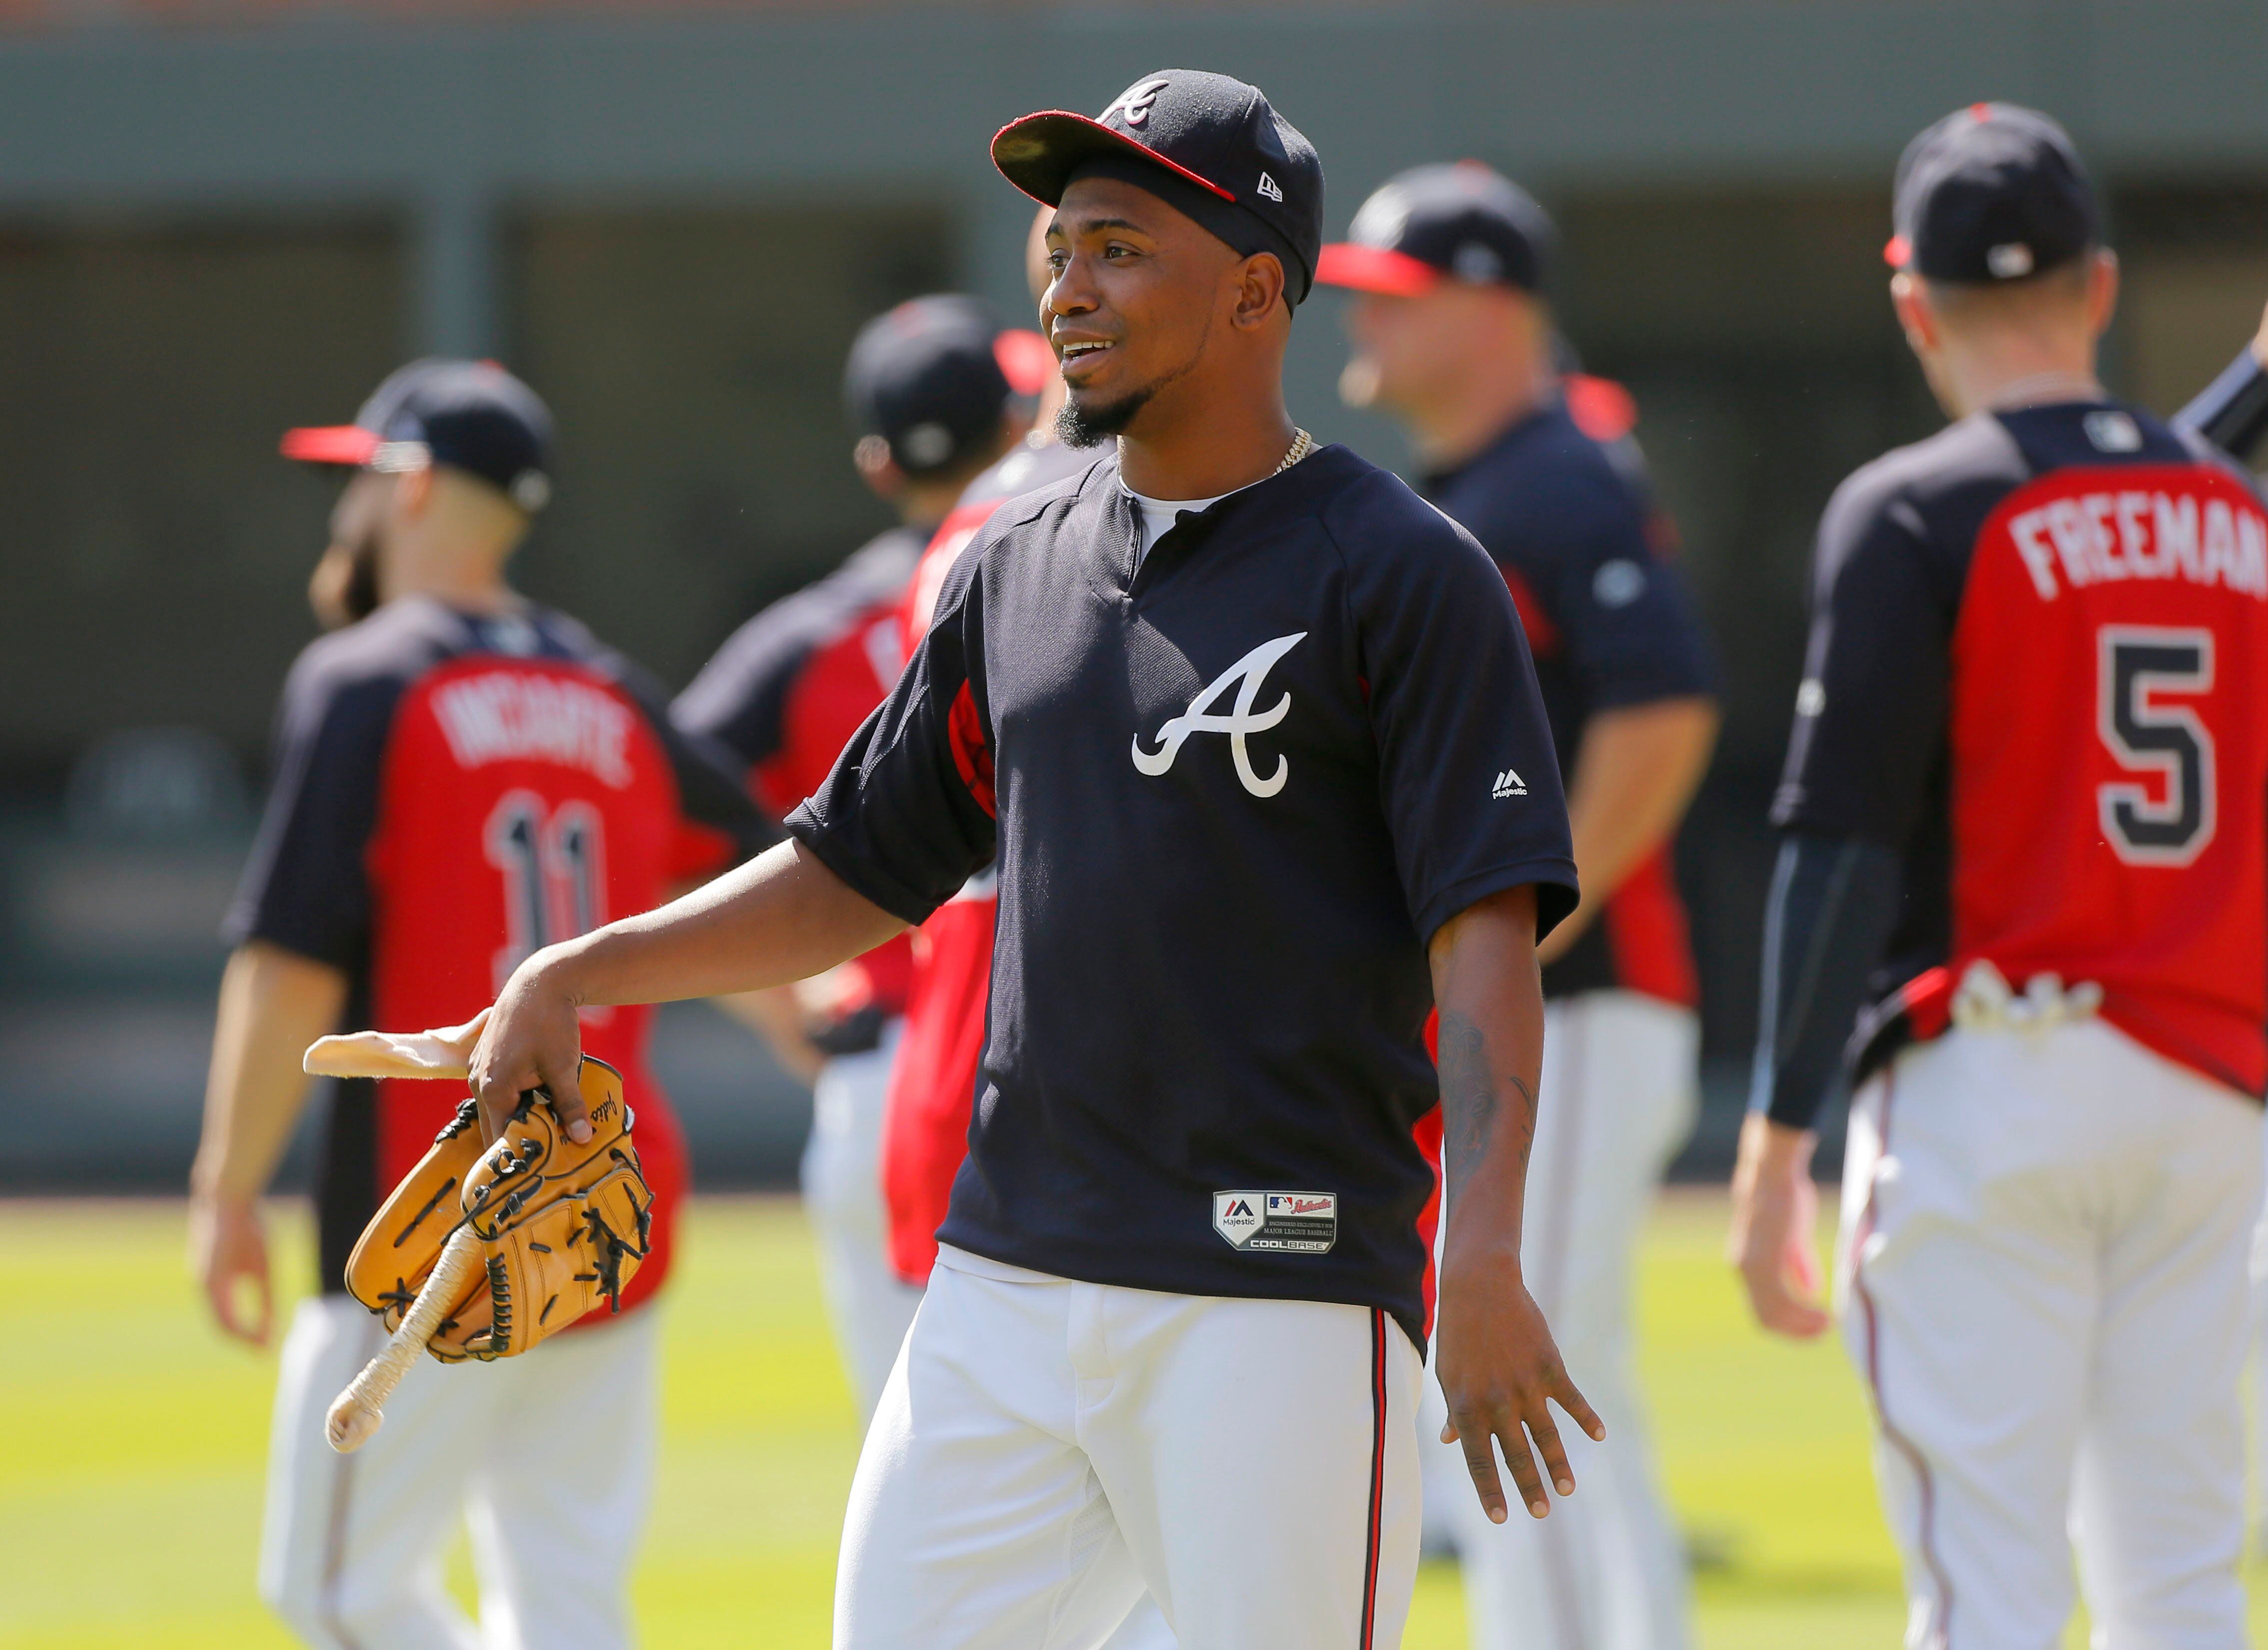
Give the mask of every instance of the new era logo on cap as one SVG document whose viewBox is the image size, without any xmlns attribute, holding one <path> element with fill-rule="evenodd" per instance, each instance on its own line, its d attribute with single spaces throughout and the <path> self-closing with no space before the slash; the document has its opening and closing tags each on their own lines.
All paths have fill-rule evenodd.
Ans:
<svg viewBox="0 0 2268 1650">
<path fill-rule="evenodd" d="M 1281 203 L 1284 199 L 1283 192 L 1270 174 L 1263 171 L 1260 175 L 1256 188 L 1259 194 L 1267 199 Z"/>
</svg>

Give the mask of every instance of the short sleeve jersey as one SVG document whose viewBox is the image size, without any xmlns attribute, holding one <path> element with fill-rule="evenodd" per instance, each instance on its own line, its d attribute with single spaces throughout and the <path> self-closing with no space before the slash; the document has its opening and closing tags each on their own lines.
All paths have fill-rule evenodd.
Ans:
<svg viewBox="0 0 2268 1650">
<path fill-rule="evenodd" d="M 762 843 L 769 833 L 724 763 L 669 729 L 658 689 L 570 619 L 536 608 L 506 618 L 478 617 L 412 597 L 309 646 L 288 676 L 279 717 L 273 792 L 225 932 L 232 944 L 259 939 L 341 969 L 350 981 L 350 1023 L 401 1031 L 461 1023 L 490 1002 L 513 967 L 535 948 L 659 903 L 675 882 L 714 871 Z M 340 1290 L 349 1250 L 382 1198 L 424 1152 L 464 1095 L 446 1084 L 393 1079 L 337 1084 L 325 1129 L 317 1191 L 323 1287 Z M 679 1126 L 644 1061 L 650 1009 L 607 1007 L 585 1013 L 584 1047 L 622 1070 L 640 1153 L 658 1198 L 653 1254 L 625 1295 L 635 1305 L 661 1286 L 685 1169 Z"/>
<path fill-rule="evenodd" d="M 1561 764 L 1572 771 L 1588 720 L 1599 711 L 1714 692 L 1715 674 L 1709 646 L 1689 588 L 1669 559 L 1675 532 L 1653 497 L 1638 448 L 1626 434 L 1585 428 L 1565 405 L 1554 403 L 1525 417 L 1458 468 L 1426 478 L 1425 495 L 1477 538 L 1504 575 L 1524 624 Z M 1666 845 L 1632 870 L 1592 926 L 1543 974 L 1547 996 L 1619 987 L 1689 1006 L 1698 998 L 1686 919 Z"/>
<path fill-rule="evenodd" d="M 2201 442 L 2130 406 L 2086 402 L 1975 415 L 1857 472 L 1834 496 L 1819 530 L 1811 639 L 1776 821 L 1793 831 L 1875 840 L 1904 856 L 1901 912 L 1858 1032 L 1862 1072 L 1906 1038 L 1943 1029 L 1953 987 L 1972 962 L 1987 960 L 2016 984 L 2045 972 L 2102 987 L 2104 1017 L 2157 1052 L 2256 1096 L 2268 1082 L 2268 522 L 2249 479 Z"/>
<path fill-rule="evenodd" d="M 779 820 L 822 782 L 844 745 L 888 692 L 905 660 L 900 612 L 926 535 L 902 526 L 880 534 L 825 578 L 762 610 L 733 633 L 671 707 L 671 717 L 685 733 L 729 749 L 740 765 L 749 793 L 769 818 Z M 834 993 L 834 1022 L 820 1037 L 829 1052 L 852 1053 L 876 1045 L 885 1021 L 903 1011 L 910 967 L 910 943 L 900 937 L 844 966 Z"/>
<path fill-rule="evenodd" d="M 932 626 L 895 689 L 788 828 L 856 890 L 912 923 L 923 920 L 997 853 L 999 900 L 990 1018 L 969 1144 L 939 1240 L 983 1258 L 1085 1280 L 1176 1293 L 1342 1301 L 1388 1311 L 1422 1342 L 1425 1253 L 1416 1224 L 1433 1185 L 1411 1127 L 1439 1099 L 1422 1033 L 1432 1000 L 1425 947 L 1445 920 L 1492 893 L 1534 884 L 1546 931 L 1574 904 L 1574 875 L 1558 775 L 1528 653 L 1504 582 L 1473 539 L 1388 474 L 1335 446 L 1180 521 L 1142 556 L 1115 459 L 997 512 L 946 580 Z"/>
</svg>

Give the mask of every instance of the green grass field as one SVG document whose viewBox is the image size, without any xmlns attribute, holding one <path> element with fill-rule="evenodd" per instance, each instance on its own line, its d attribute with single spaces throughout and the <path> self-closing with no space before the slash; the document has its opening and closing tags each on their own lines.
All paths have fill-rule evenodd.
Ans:
<svg viewBox="0 0 2268 1650">
<path fill-rule="evenodd" d="M 164 1204 L 0 1204 L 0 1251 L 16 1257 L 0 1320 L 9 1350 L 0 1362 L 0 1650 L 180 1650 L 287 1645 L 253 1594 L 253 1573 L 272 1361 L 224 1343 L 206 1324 L 181 1267 L 181 1209 Z M 666 1649 L 824 1646 L 839 1514 L 857 1446 L 852 1411 L 833 1361 L 800 1212 L 787 1200 L 712 1199 L 696 1204 L 669 1312 L 665 1458 L 637 1595 L 646 1643 Z M 1672 1489 L 1682 1516 L 1712 1560 L 1697 1585 L 1703 1642 L 1712 1650 L 1896 1645 L 1902 1619 L 1894 1558 L 1874 1509 L 1863 1397 L 1837 1346 L 1769 1344 L 1748 1327 L 1719 1254 L 1722 1209 L 1713 1199 L 1676 1197 L 1654 1219 L 1643 1266 L 1645 1361 Z M 1462 1602 L 1453 1570 L 1427 1571 L 1405 1644 L 1416 1650 L 1462 1646 Z M 307 1273 L 305 1223 L 282 1212 L 280 1265 L 288 1278 Z M 2268 1572 L 2254 1573 L 2254 1632 L 2268 1631 Z"/>
</svg>

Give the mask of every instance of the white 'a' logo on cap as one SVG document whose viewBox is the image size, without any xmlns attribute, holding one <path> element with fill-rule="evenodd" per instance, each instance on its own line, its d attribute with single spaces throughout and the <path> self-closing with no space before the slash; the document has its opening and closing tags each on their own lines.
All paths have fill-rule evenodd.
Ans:
<svg viewBox="0 0 2268 1650">
<path fill-rule="evenodd" d="M 1127 89 L 1103 111 L 1101 120 L 1106 122 L 1114 113 L 1123 115 L 1125 125 L 1138 129 L 1145 124 L 1157 97 L 1170 84 L 1167 79 L 1158 78 L 1139 83 Z"/>
</svg>

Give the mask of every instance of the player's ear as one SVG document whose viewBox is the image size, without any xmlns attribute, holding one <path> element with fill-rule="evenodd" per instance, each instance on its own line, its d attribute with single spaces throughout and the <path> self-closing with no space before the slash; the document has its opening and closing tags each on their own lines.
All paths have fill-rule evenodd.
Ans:
<svg viewBox="0 0 2268 1650">
<path fill-rule="evenodd" d="M 1288 313 L 1289 306 L 1285 297 L 1285 273 L 1279 260 L 1271 253 L 1254 254 L 1241 261 L 1236 271 L 1236 299 L 1232 313 L 1232 323 L 1243 330 L 1263 325 L 1280 303 Z"/>
<path fill-rule="evenodd" d="M 1937 318 L 1929 304 L 1926 286 L 1908 271 L 1901 270 L 1893 275 L 1889 286 L 1893 307 L 1911 349 L 1919 357 L 1935 349 L 1940 342 Z"/>
<path fill-rule="evenodd" d="M 904 489 L 909 478 L 895 462 L 887 440 L 878 433 L 863 436 L 853 448 L 853 461 L 862 479 L 875 494 L 885 500 L 894 500 Z"/>
<path fill-rule="evenodd" d="M 401 513 L 413 519 L 424 513 L 432 497 L 434 488 L 434 471 L 429 465 L 401 471 L 396 481 L 395 500 L 397 508 Z"/>
<path fill-rule="evenodd" d="M 2116 311 L 2120 285 L 2120 266 L 2115 251 L 2103 247 L 2097 249 L 2091 259 L 2087 278 L 2089 323 L 2092 335 L 2098 338 L 2108 329 Z"/>
</svg>

